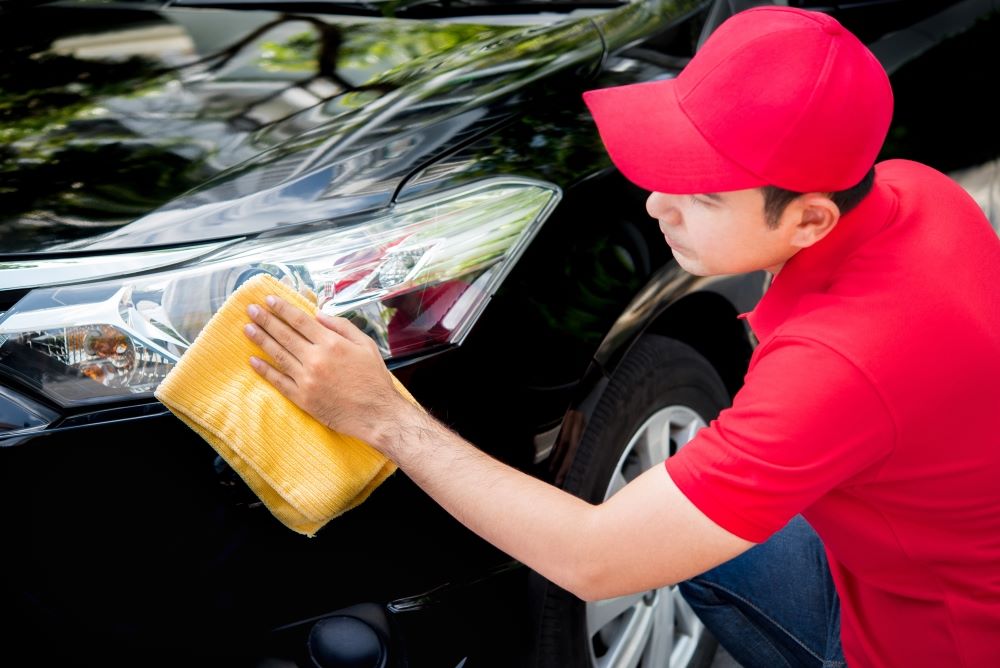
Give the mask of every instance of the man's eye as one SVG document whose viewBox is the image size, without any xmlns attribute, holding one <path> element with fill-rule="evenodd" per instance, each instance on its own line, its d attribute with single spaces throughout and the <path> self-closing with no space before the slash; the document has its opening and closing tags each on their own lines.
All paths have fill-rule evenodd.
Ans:
<svg viewBox="0 0 1000 668">
<path fill-rule="evenodd" d="M 694 204 L 706 207 L 713 208 L 718 205 L 717 199 L 713 196 L 702 194 L 689 194 L 690 201 Z"/>
</svg>

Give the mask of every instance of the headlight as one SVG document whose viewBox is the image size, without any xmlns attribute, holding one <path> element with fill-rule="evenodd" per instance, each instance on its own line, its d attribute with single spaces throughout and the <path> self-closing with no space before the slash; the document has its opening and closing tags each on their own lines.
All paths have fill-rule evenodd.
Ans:
<svg viewBox="0 0 1000 668">
<path fill-rule="evenodd" d="M 260 272 L 269 272 L 299 291 L 316 295 L 323 311 L 349 317 L 377 341 L 385 358 L 407 356 L 444 343 L 460 343 L 516 259 L 561 196 L 554 186 L 517 179 L 486 181 L 450 194 L 400 205 L 386 215 L 367 222 L 291 235 L 252 239 L 225 245 L 179 267 L 134 277 L 33 289 L 0 318 L 0 374 L 15 378 L 67 406 L 150 395 L 222 303 L 245 279 Z M 0 263 L 0 286 L 13 286 L 16 273 L 24 269 L 11 263 Z M 120 255 L 121 267 L 133 267 L 145 254 Z M 164 256 L 147 253 L 151 265 L 164 264 Z M 51 271 L 64 271 L 65 261 L 53 261 Z M 46 269 L 44 263 L 32 267 L 33 276 Z M 78 278 L 81 270 L 78 262 L 72 275 Z"/>
</svg>

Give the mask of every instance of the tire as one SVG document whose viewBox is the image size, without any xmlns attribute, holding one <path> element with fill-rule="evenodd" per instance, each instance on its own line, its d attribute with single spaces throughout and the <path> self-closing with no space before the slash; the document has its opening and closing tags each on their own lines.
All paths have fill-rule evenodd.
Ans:
<svg viewBox="0 0 1000 668">
<path fill-rule="evenodd" d="M 673 453 L 730 402 L 725 386 L 712 366 L 690 346 L 662 336 L 645 334 L 636 342 L 613 375 L 582 437 L 577 454 L 562 488 L 593 503 L 599 503 L 624 484 L 619 477 L 615 487 L 610 486 L 620 470 L 627 482 Z M 589 604 L 533 573 L 538 615 L 537 665 L 542 668 L 618 668 L 625 665 L 646 668 L 701 668 L 710 665 L 718 645 L 674 587 Z M 664 437 L 650 439 L 638 438 L 655 431 Z M 664 432 L 669 424 L 669 440 Z"/>
</svg>

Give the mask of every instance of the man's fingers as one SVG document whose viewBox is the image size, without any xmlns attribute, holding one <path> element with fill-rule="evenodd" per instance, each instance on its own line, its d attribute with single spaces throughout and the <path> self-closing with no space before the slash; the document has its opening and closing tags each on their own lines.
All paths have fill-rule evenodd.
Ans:
<svg viewBox="0 0 1000 668">
<path fill-rule="evenodd" d="M 266 299 L 268 307 L 283 321 L 309 342 L 316 343 L 319 337 L 319 332 L 315 322 L 308 314 L 292 304 L 274 295 L 269 295 Z"/>
<path fill-rule="evenodd" d="M 297 385 L 292 378 L 275 369 L 262 359 L 255 357 L 250 357 L 250 363 L 256 372 L 262 376 L 283 395 L 294 402 L 294 398 L 297 394 Z"/>
<path fill-rule="evenodd" d="M 310 345 L 310 340 L 305 337 L 297 330 L 277 315 L 258 305 L 250 304 L 247 310 L 250 317 L 257 326 L 284 348 L 300 362 L 303 357 L 305 348 Z"/>
<path fill-rule="evenodd" d="M 261 327 L 252 324 L 248 324 L 243 328 L 246 335 L 273 359 L 279 370 L 289 374 L 298 371 L 302 366 L 301 362 L 284 347 L 278 343 Z"/>
<path fill-rule="evenodd" d="M 358 344 L 367 344 L 370 338 L 346 318 L 341 317 L 331 316 L 321 311 L 317 311 L 316 316 L 318 321 L 327 328 L 342 336 L 352 342 Z"/>
</svg>

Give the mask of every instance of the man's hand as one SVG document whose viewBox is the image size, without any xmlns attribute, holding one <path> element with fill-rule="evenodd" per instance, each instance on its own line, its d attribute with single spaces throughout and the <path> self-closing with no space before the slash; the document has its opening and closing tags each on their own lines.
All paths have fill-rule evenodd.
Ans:
<svg viewBox="0 0 1000 668">
<path fill-rule="evenodd" d="M 400 415 L 415 408 L 396 391 L 389 373 L 375 343 L 345 318 L 333 317 L 319 312 L 313 317 L 280 298 L 269 296 L 267 306 L 249 305 L 248 313 L 253 323 L 245 325 L 244 333 L 270 356 L 276 367 L 254 356 L 250 361 L 252 367 L 286 397 L 330 429 L 359 438 L 373 445 L 380 441 L 381 432 Z"/>
</svg>

